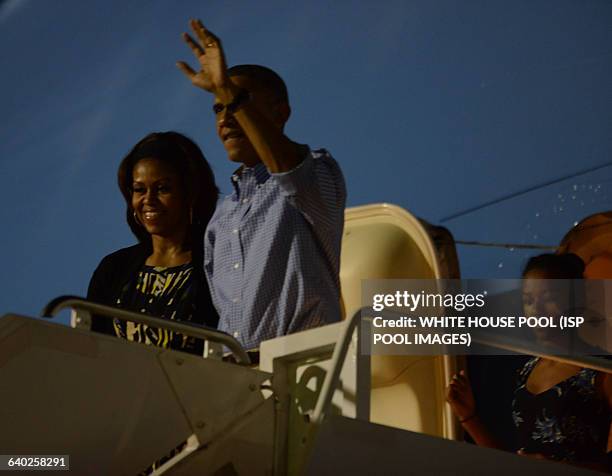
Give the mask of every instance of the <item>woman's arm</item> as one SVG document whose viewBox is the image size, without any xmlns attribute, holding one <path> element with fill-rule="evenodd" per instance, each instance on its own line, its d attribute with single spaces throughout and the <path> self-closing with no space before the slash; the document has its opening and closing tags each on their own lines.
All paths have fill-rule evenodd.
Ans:
<svg viewBox="0 0 612 476">
<path fill-rule="evenodd" d="M 612 412 L 612 374 L 606 372 L 603 376 L 603 392 L 609 407 L 611 414 Z M 612 419 L 611 424 L 608 433 L 608 437 L 606 453 L 607 458 L 605 470 L 609 473 L 612 473 Z"/>
<path fill-rule="evenodd" d="M 474 440 L 477 445 L 490 448 L 503 449 L 501 445 L 489 431 L 479 417 L 476 410 L 475 400 L 470 382 L 465 372 L 462 369 L 459 373 L 454 375 L 447 388 L 447 401 L 450 405 L 453 412 L 458 419 L 465 431 L 467 431 Z"/>
<path fill-rule="evenodd" d="M 94 272 L 90 280 L 87 292 L 86 298 L 91 301 L 101 304 L 110 305 L 109 298 L 109 289 L 112 285 L 113 270 L 109 262 L 108 258 L 103 259 Z M 112 335 L 112 325 L 110 319 L 96 315 L 92 315 L 91 330 L 93 331 Z"/>
</svg>

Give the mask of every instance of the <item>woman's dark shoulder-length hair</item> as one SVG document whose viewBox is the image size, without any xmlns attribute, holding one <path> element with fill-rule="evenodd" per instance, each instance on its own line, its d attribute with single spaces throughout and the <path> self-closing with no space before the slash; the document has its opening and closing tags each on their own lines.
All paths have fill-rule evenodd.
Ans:
<svg viewBox="0 0 612 476">
<path fill-rule="evenodd" d="M 118 184 L 126 203 L 126 219 L 131 230 L 141 243 L 151 247 L 151 237 L 142 225 L 135 220 L 132 204 L 133 169 L 138 161 L 145 158 L 155 158 L 168 164 L 176 171 L 192 205 L 192 240 L 197 240 L 202 243 L 201 239 L 205 228 L 215 209 L 219 193 L 212 170 L 199 147 L 189 138 L 179 133 L 171 132 L 155 132 L 147 135 L 137 143 L 121 162 L 118 171 Z"/>
<path fill-rule="evenodd" d="M 585 267 L 584 263 L 580 257 L 572 253 L 560 254 L 545 253 L 530 258 L 525 266 L 523 270 L 523 276 L 532 271 L 537 270 L 545 272 L 551 279 L 573 279 L 575 280 L 582 279 Z"/>
</svg>

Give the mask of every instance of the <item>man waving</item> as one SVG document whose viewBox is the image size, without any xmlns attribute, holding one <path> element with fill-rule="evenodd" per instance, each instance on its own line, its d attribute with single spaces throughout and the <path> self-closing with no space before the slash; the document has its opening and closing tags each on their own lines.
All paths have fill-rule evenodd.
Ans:
<svg viewBox="0 0 612 476">
<path fill-rule="evenodd" d="M 263 340 L 340 320 L 339 260 L 346 192 L 344 180 L 338 164 L 325 150 L 314 150 L 290 140 L 282 131 L 291 113 L 286 86 L 280 76 L 268 68 L 256 65 L 243 65 L 227 68 L 221 41 L 198 21 L 192 20 L 191 26 L 198 41 L 185 33 L 184 38 L 198 59 L 201 70 L 196 71 L 183 62 L 176 63 L 194 85 L 214 95 L 217 132 L 231 161 L 242 164 L 231 177 L 233 192 L 220 203 L 207 229 L 205 239 L 205 268 L 214 303 L 219 313 L 219 329 L 234 335 L 246 348 L 255 348 Z"/>
</svg>

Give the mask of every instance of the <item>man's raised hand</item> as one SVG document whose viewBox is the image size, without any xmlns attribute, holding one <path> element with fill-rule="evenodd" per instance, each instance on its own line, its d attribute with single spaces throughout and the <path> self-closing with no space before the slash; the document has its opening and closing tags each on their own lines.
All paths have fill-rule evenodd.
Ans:
<svg viewBox="0 0 612 476">
<path fill-rule="evenodd" d="M 191 20 L 190 25 L 198 41 L 196 42 L 188 33 L 183 33 L 183 38 L 196 57 L 200 65 L 200 70 L 197 72 L 186 63 L 182 61 L 177 62 L 177 66 L 191 81 L 196 86 L 206 90 L 216 95 L 219 91 L 228 86 L 230 82 L 227 72 L 227 67 L 221 43 L 218 37 L 204 27 L 200 20 Z"/>
</svg>

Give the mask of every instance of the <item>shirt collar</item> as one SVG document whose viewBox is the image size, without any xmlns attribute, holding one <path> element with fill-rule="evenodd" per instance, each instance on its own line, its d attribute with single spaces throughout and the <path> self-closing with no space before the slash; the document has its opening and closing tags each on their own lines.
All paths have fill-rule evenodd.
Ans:
<svg viewBox="0 0 612 476">
<path fill-rule="evenodd" d="M 241 182 L 248 181 L 252 177 L 257 185 L 265 183 L 270 177 L 270 173 L 262 162 L 260 162 L 252 167 L 241 166 L 231 175 L 231 181 L 236 193 L 240 193 Z"/>
</svg>

